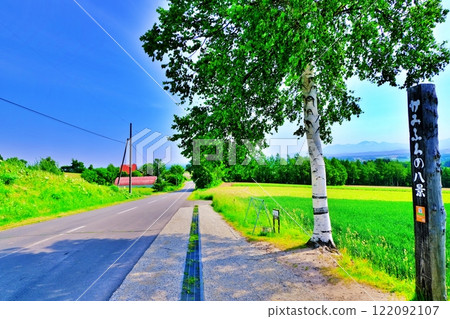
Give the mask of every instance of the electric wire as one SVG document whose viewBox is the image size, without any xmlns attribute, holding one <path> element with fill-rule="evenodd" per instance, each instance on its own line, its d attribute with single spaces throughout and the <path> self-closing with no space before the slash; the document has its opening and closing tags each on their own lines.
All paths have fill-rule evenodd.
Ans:
<svg viewBox="0 0 450 319">
<path fill-rule="evenodd" d="M 116 142 L 121 144 L 125 144 L 125 142 L 115 139 L 99 133 L 81 127 L 59 119 L 47 114 L 37 111 L 33 109 L 20 104 L 14 102 L 4 98 L 0 97 L 0 100 L 7 103 L 33 113 L 60 123 L 71 127 L 85 132 L 96 136 Z"/>
<path fill-rule="evenodd" d="M 92 20 L 110 39 L 128 56 L 128 57 L 157 85 L 173 102 L 185 112 L 186 112 L 179 104 L 174 98 L 174 97 L 167 92 L 162 86 L 132 55 L 104 28 L 88 11 L 75 0 L 72 1 Z"/>
</svg>

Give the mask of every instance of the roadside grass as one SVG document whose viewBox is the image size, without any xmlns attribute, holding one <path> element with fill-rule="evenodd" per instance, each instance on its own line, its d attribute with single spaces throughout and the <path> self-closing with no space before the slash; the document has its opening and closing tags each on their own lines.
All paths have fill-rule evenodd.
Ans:
<svg viewBox="0 0 450 319">
<path fill-rule="evenodd" d="M 410 300 L 414 295 L 415 260 L 414 253 L 414 238 L 412 210 L 412 196 L 410 188 L 371 187 L 343 187 L 328 187 L 329 207 L 334 239 L 341 255 L 338 262 L 353 278 L 391 292 L 395 292 Z M 212 189 L 195 191 L 191 196 L 192 199 L 213 199 L 214 210 L 221 213 L 230 224 L 250 240 L 264 240 L 272 243 L 281 249 L 286 250 L 303 247 L 311 236 L 313 225 L 311 186 L 297 185 L 258 184 L 250 183 L 236 183 L 229 186 L 220 186 Z M 269 220 L 261 210 L 256 230 L 252 235 L 257 213 L 254 208 L 249 209 L 246 221 L 245 217 L 251 196 L 264 199 L 269 213 Z M 271 227 L 272 209 L 280 209 L 281 233 L 262 232 L 263 227 Z M 447 231 L 447 287 L 450 288 L 450 237 Z M 450 190 L 443 190 L 443 198 L 447 212 L 450 208 Z M 349 276 L 339 267 L 329 273 L 344 278 Z"/>
<path fill-rule="evenodd" d="M 88 210 L 100 208 L 120 202 L 134 200 L 152 194 L 153 190 L 149 188 L 133 188 L 133 194 L 129 194 L 127 189 L 120 189 L 115 186 L 100 186 L 86 182 L 77 174 L 71 174 L 57 175 L 3 161 L 0 164 L 0 174 L 3 178 L 0 182 L 0 230 L 6 229 L 82 212 Z"/>
</svg>

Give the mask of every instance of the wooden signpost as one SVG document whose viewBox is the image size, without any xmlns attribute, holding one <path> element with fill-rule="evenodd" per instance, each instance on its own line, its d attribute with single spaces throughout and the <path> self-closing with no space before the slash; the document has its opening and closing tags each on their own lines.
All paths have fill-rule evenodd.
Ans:
<svg viewBox="0 0 450 319">
<path fill-rule="evenodd" d="M 410 138 L 410 146 L 412 182 L 415 242 L 416 276 L 416 295 L 419 300 L 447 300 L 446 283 L 446 269 L 445 238 L 446 216 L 441 193 L 441 177 L 440 156 L 438 144 L 437 109 L 437 100 L 434 84 L 421 84 L 408 89 L 408 115 Z"/>
</svg>

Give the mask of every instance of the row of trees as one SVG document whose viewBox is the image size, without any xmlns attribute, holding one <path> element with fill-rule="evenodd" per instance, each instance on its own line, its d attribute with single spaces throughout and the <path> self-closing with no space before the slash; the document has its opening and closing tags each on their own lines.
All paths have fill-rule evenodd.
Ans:
<svg viewBox="0 0 450 319">
<path fill-rule="evenodd" d="M 181 165 L 172 165 L 169 170 L 160 159 L 156 159 L 153 163 L 146 163 L 137 170 L 132 172 L 132 176 L 138 177 L 143 176 L 157 176 L 157 180 L 154 186 L 155 190 L 162 191 L 170 187 L 176 187 L 181 185 L 186 180 L 184 176 L 185 170 Z M 112 185 L 119 175 L 124 178 L 129 176 L 127 171 L 120 172 L 120 168 L 110 164 L 105 168 L 94 168 L 91 164 L 87 169 L 84 164 L 73 158 L 71 165 L 60 167 L 64 172 L 81 173 L 82 178 L 89 182 L 101 185 Z"/>
<path fill-rule="evenodd" d="M 231 182 L 252 182 L 256 181 L 260 183 L 311 184 L 311 168 L 309 158 L 296 156 L 285 159 L 278 155 L 267 157 L 260 155 L 259 159 L 253 159 L 246 165 L 216 165 L 204 163 L 200 166 L 189 166 L 188 168 L 193 174 L 193 178 L 199 188 L 210 187 L 216 185 L 222 181 Z M 354 161 L 333 158 L 329 159 L 325 158 L 327 185 L 365 185 L 388 186 L 411 186 L 411 169 L 410 162 L 401 162 L 396 160 L 382 159 L 363 161 L 358 160 Z M 442 181 L 443 187 L 450 187 L 450 167 L 442 167 Z"/>
<path fill-rule="evenodd" d="M 214 186 L 223 181 L 228 182 L 247 182 L 297 184 L 311 185 L 311 170 L 309 158 L 297 155 L 286 159 L 276 156 L 268 156 L 261 155 L 257 160 L 253 159 L 246 165 L 236 165 L 232 166 L 220 165 L 210 165 L 206 162 L 199 166 L 188 165 L 187 170 L 191 172 L 198 188 L 204 188 Z M 410 162 L 401 162 L 396 160 L 382 159 L 363 161 L 358 160 L 354 161 L 333 158 L 329 159 L 325 158 L 327 185 L 364 185 L 387 186 L 411 186 L 411 169 Z M 31 165 L 27 165 L 27 161 L 16 158 L 10 158 L 6 160 L 34 169 L 50 172 L 59 175 L 63 172 L 80 173 L 82 178 L 89 182 L 101 185 L 111 185 L 119 175 L 120 169 L 112 164 L 104 168 L 94 168 L 91 164 L 87 169 L 81 161 L 73 159 L 71 165 L 59 168 L 57 162 L 50 157 L 46 157 Z M 185 169 L 180 165 L 172 165 L 169 169 L 157 158 L 154 163 L 147 163 L 132 173 L 132 176 L 157 176 L 156 189 L 161 190 L 171 186 L 180 186 L 186 179 L 184 175 Z M 442 187 L 450 188 L 450 167 L 443 166 L 442 171 Z M 122 172 L 122 177 L 128 177 L 127 172 Z"/>
<path fill-rule="evenodd" d="M 129 177 L 128 173 L 124 171 L 120 172 L 120 168 L 110 164 L 105 168 L 95 168 L 91 164 L 87 169 L 83 162 L 73 159 L 70 165 L 59 167 L 58 163 L 50 157 L 44 158 L 32 165 L 28 165 L 27 161 L 13 157 L 6 160 L 6 162 L 15 164 L 19 167 L 27 167 L 31 169 L 41 170 L 55 174 L 60 176 L 63 172 L 72 173 L 80 173 L 82 178 L 91 183 L 95 183 L 99 185 L 113 185 L 116 179 L 120 175 L 123 177 Z M 184 167 L 180 165 L 173 165 L 168 169 L 160 159 L 155 159 L 154 163 L 146 163 L 137 170 L 132 172 L 132 176 L 157 176 L 157 180 L 154 187 L 157 191 L 163 191 L 172 188 L 181 186 L 186 179 L 184 175 L 185 171 Z M 4 160 L 0 154 L 0 161 Z M 6 177 L 4 179 L 9 181 L 10 179 Z"/>
</svg>

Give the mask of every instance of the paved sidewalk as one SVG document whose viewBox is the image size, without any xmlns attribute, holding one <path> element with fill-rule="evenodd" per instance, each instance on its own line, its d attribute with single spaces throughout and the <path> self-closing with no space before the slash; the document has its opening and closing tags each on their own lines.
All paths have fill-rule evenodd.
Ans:
<svg viewBox="0 0 450 319">
<path fill-rule="evenodd" d="M 112 301 L 147 301 L 151 300 L 164 301 L 173 301 L 180 300 L 184 272 L 184 268 L 189 238 L 190 227 L 192 220 L 193 207 L 182 207 L 178 211 L 160 233 L 132 270 L 127 276 L 122 284 L 116 291 L 110 299 Z"/>
</svg>

